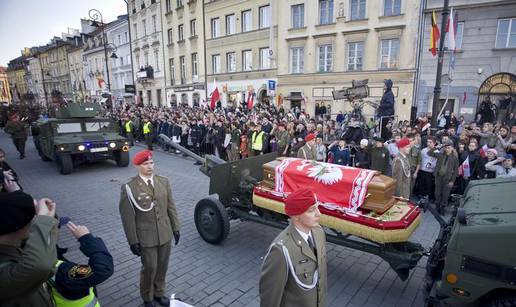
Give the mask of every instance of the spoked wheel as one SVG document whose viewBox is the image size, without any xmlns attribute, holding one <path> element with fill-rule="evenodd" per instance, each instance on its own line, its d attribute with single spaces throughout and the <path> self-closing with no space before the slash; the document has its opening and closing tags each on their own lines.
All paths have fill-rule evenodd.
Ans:
<svg viewBox="0 0 516 307">
<path fill-rule="evenodd" d="M 230 228 L 229 218 L 226 209 L 219 200 L 212 198 L 204 198 L 198 202 L 195 208 L 194 215 L 195 224 L 198 232 L 205 241 L 212 244 L 219 244 L 227 238 Z"/>
</svg>

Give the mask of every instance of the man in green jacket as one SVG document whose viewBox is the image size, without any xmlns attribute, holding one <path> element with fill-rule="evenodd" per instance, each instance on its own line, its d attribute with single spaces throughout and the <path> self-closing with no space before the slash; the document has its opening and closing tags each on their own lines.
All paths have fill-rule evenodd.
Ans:
<svg viewBox="0 0 516 307">
<path fill-rule="evenodd" d="M 429 156 L 437 158 L 437 161 L 434 173 L 435 173 L 435 203 L 439 213 L 443 214 L 445 209 L 448 204 L 448 199 L 457 176 L 459 164 L 458 155 L 453 146 L 452 140 L 448 140 L 442 144 L 442 148 L 437 148 L 428 152 Z"/>
<path fill-rule="evenodd" d="M 374 144 L 369 148 L 371 160 L 371 170 L 375 170 L 381 172 L 382 175 L 387 175 L 389 165 L 390 157 L 388 149 L 384 147 L 383 139 L 379 137 L 374 137 Z"/>
<path fill-rule="evenodd" d="M 57 221 L 55 217 L 56 204 L 50 199 L 41 199 L 36 203 L 31 196 L 20 191 L 8 193 L 0 194 L 0 241 L 0 305 L 4 307 L 32 306 L 43 307 L 54 306 L 46 281 L 53 275 L 54 266 L 56 262 Z"/>
<path fill-rule="evenodd" d="M 27 138 L 27 133 L 28 125 L 25 119 L 20 119 L 20 116 L 17 114 L 13 114 L 10 119 L 7 123 L 5 127 L 5 132 L 11 135 L 14 144 L 19 153 L 20 160 L 25 158 L 25 145 Z"/>
</svg>

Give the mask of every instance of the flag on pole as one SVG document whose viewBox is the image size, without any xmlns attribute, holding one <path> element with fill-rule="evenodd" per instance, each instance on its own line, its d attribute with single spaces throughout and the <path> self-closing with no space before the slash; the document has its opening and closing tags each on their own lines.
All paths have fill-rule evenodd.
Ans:
<svg viewBox="0 0 516 307">
<path fill-rule="evenodd" d="M 458 174 L 466 179 L 468 179 L 471 175 L 470 165 L 469 160 L 469 155 L 464 162 L 460 165 L 458 170 Z"/>
<path fill-rule="evenodd" d="M 438 41 L 440 37 L 440 33 L 437 24 L 436 20 L 435 11 L 432 11 L 431 20 L 431 27 L 432 25 L 430 36 L 430 47 L 432 55 L 435 56 L 437 53 L 437 41 Z"/>
<path fill-rule="evenodd" d="M 252 110 L 254 102 L 254 96 L 253 92 L 249 91 L 247 95 L 247 106 L 248 110 Z"/>
<path fill-rule="evenodd" d="M 220 95 L 216 82 L 216 80 L 214 80 L 214 89 L 211 94 L 210 108 L 213 110 L 215 110 L 216 104 L 220 99 Z"/>
<path fill-rule="evenodd" d="M 446 38 L 447 42 L 448 50 L 455 52 L 456 48 L 455 36 L 456 30 L 456 25 L 454 19 L 453 8 L 451 8 L 451 9 L 445 31 L 446 31 Z"/>
</svg>

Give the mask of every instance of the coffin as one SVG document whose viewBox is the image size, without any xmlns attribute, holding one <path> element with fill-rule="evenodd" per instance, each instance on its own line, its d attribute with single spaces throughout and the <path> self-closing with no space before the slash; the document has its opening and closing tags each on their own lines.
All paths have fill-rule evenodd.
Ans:
<svg viewBox="0 0 516 307">
<path fill-rule="evenodd" d="M 335 167 L 328 164 L 298 159 L 286 158 L 279 158 L 263 165 L 263 178 L 259 185 L 255 186 L 253 192 L 253 204 L 258 207 L 279 213 L 285 214 L 284 207 L 286 198 L 289 192 L 301 187 L 308 185 L 318 192 L 318 197 L 321 204 L 318 208 L 321 212 L 320 224 L 340 232 L 352 235 L 383 244 L 407 241 L 420 223 L 420 211 L 418 207 L 404 200 L 394 197 L 395 189 L 395 181 L 391 178 L 372 171 L 338 166 L 338 179 L 321 183 L 319 174 L 335 174 Z M 362 181 L 360 187 L 356 186 L 359 178 L 366 174 L 368 179 Z M 326 203 L 323 198 L 332 199 Z M 366 197 L 355 197 L 359 194 Z M 337 196 L 346 195 L 341 199 Z M 327 197 L 330 193 L 332 197 Z"/>
<path fill-rule="evenodd" d="M 396 199 L 394 198 L 395 188 L 395 180 L 387 176 L 377 173 L 371 180 L 368 185 L 368 191 L 364 202 L 361 206 L 362 209 L 370 210 L 378 214 L 383 214 L 391 208 L 396 203 Z M 279 158 L 263 165 L 263 179 L 260 185 L 271 190 L 275 190 L 275 177 L 276 167 L 286 158 Z"/>
</svg>

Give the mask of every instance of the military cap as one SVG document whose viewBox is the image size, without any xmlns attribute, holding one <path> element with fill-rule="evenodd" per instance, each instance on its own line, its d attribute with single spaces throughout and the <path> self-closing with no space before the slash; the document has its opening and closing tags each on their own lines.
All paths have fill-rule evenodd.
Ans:
<svg viewBox="0 0 516 307">
<path fill-rule="evenodd" d="M 285 213 L 289 216 L 294 216 L 302 214 L 306 211 L 317 202 L 317 199 L 314 192 L 308 188 L 302 188 L 293 192 L 289 195 L 285 201 Z"/>
<path fill-rule="evenodd" d="M 133 160 L 133 164 L 136 165 L 140 165 L 146 161 L 152 159 L 152 151 L 148 150 L 144 150 L 139 152 L 134 156 Z"/>
</svg>

